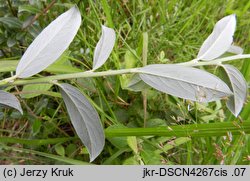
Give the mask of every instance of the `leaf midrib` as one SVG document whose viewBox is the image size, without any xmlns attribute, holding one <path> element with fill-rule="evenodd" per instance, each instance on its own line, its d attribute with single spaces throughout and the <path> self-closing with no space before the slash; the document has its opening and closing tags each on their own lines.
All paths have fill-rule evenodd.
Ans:
<svg viewBox="0 0 250 181">
<path fill-rule="evenodd" d="M 70 20 L 74 13 L 72 13 L 71 16 L 68 17 L 67 20 L 63 21 L 63 22 L 56 32 L 55 34 L 54 32 L 54 36 L 52 36 L 49 40 L 46 40 L 46 44 L 45 42 L 43 47 L 42 45 L 42 48 L 37 51 L 35 55 L 33 57 L 28 63 L 25 64 L 27 65 L 23 67 L 22 71 L 18 72 L 20 73 L 15 76 L 17 76 L 21 75 L 26 69 L 26 68 L 30 66 L 30 65 L 33 61 L 35 59 L 34 57 L 37 57 L 40 53 L 41 52 L 44 50 L 51 41 L 52 40 L 56 37 L 55 36 L 57 36 L 58 32 L 60 32 L 63 28 L 66 23 L 67 25 L 68 20 Z M 39 33 L 38 37 L 40 35 Z"/>
<path fill-rule="evenodd" d="M 142 71 L 141 75 L 142 74 L 146 74 L 160 77 L 171 79 L 178 81 L 181 81 L 185 83 L 190 84 L 196 85 L 202 87 L 213 90 L 224 93 L 229 94 L 226 92 L 224 92 L 220 90 L 215 89 L 208 87 L 204 87 L 206 86 L 195 83 L 192 82 L 192 83 L 182 79 L 179 79 L 167 76 L 163 76 L 161 75 L 148 72 Z"/>
<path fill-rule="evenodd" d="M 208 53 L 208 51 L 209 53 L 211 49 L 216 45 L 218 41 L 221 37 L 221 34 L 223 34 L 229 25 L 232 20 L 233 19 L 230 19 L 227 24 L 223 30 L 223 32 L 222 30 L 218 37 L 206 52 L 198 58 L 200 60 L 205 57 Z"/>
</svg>

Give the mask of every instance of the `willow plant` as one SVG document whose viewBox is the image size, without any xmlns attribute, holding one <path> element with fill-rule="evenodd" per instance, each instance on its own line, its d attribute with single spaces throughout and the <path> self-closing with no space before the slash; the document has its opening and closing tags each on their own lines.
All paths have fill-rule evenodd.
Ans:
<svg viewBox="0 0 250 181">
<path fill-rule="evenodd" d="M 114 30 L 102 25 L 102 35 L 94 50 L 93 65 L 92 70 L 78 73 L 64 74 L 42 77 L 32 77 L 43 70 L 56 61 L 69 46 L 76 34 L 81 24 L 81 15 L 77 7 L 75 6 L 61 15 L 48 25 L 35 39 L 27 49 L 16 67 L 15 75 L 0 81 L 0 86 L 3 87 L 16 85 L 37 84 L 51 84 L 58 86 L 72 123 L 77 134 L 90 153 L 90 161 L 93 161 L 100 153 L 103 149 L 105 143 L 105 134 L 98 114 L 94 107 L 84 95 L 75 87 L 67 83 L 63 83 L 63 80 L 78 78 L 83 78 L 107 76 L 126 74 L 133 74 L 132 78 L 127 86 L 131 89 L 140 84 L 147 85 L 162 92 L 181 98 L 199 102 L 208 102 L 225 99 L 227 107 L 236 118 L 241 111 L 247 95 L 247 84 L 242 74 L 234 66 L 224 63 L 231 60 L 239 59 L 250 58 L 250 54 L 241 54 L 244 52 L 240 47 L 233 45 L 233 37 L 236 25 L 236 18 L 234 14 L 225 17 L 217 22 L 212 32 L 202 45 L 196 58 L 187 62 L 176 64 L 154 64 L 136 68 L 104 71 L 100 72 L 96 71 L 105 63 L 111 53 L 114 46 L 116 37 Z M 3 90 L 0 90 L 0 103 L 14 108 L 23 113 L 21 106 L 18 100 L 14 95 Z M 206 65 L 211 65 L 220 66 L 229 81 L 226 83 L 216 76 L 208 72 L 194 67 Z M 121 135 L 119 130 L 107 133 L 106 135 L 115 134 Z M 223 56 L 228 51 L 237 55 L 232 56 Z M 183 136 L 183 130 L 176 129 L 175 132 Z M 166 128 L 159 128 L 160 132 L 165 133 Z M 146 136 L 148 132 L 143 131 Z"/>
</svg>

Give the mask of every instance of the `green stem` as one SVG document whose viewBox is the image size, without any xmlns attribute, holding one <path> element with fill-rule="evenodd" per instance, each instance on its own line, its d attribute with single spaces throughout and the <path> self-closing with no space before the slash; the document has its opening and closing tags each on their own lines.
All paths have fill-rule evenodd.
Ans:
<svg viewBox="0 0 250 181">
<path fill-rule="evenodd" d="M 244 133 L 249 134 L 250 132 L 250 122 L 245 121 L 247 122 L 239 123 L 231 122 L 215 123 L 203 124 L 183 125 L 179 125 L 170 127 L 166 127 L 144 128 L 120 128 L 110 129 L 105 131 L 106 137 L 111 137 L 132 136 L 164 136 L 171 137 L 169 136 L 184 137 L 190 137 L 188 136 L 197 137 L 218 136 L 223 136 L 227 135 L 228 131 L 235 135 L 243 134 Z"/>
<path fill-rule="evenodd" d="M 13 8 L 12 4 L 10 0 L 7 0 L 8 5 L 10 9 L 13 16 L 17 17 L 17 14 L 16 14 L 14 9 Z"/>
<path fill-rule="evenodd" d="M 42 152 L 29 149 L 20 148 L 16 147 L 11 147 L 4 145 L 0 145 L 0 147 L 4 149 L 4 150 L 11 151 L 21 152 L 31 154 L 33 154 L 41 156 L 52 159 L 68 164 L 77 165 L 92 165 L 91 163 L 85 162 L 62 156 L 60 156 L 52 154 Z"/>
<path fill-rule="evenodd" d="M 102 0 L 99 2 L 101 2 L 103 10 L 107 18 L 108 26 L 112 28 L 114 28 L 114 24 L 112 20 L 111 11 L 111 9 L 107 1 L 108 0 Z"/>
<path fill-rule="evenodd" d="M 21 138 L 5 137 L 0 137 L 0 143 L 14 143 L 12 144 L 17 143 L 27 145 L 34 145 L 32 146 L 37 145 L 35 146 L 43 145 L 54 144 L 61 143 L 74 140 L 78 138 L 77 137 L 73 137 L 57 138 L 40 139 L 25 139 Z"/>
<path fill-rule="evenodd" d="M 143 66 L 146 66 L 147 65 L 147 61 L 148 45 L 148 34 L 149 33 L 145 32 L 143 34 L 143 49 L 142 60 Z M 147 91 L 146 89 L 142 91 L 143 104 L 144 116 L 144 128 L 146 127 L 147 123 Z"/>
<path fill-rule="evenodd" d="M 105 129 L 105 137 L 113 137 L 136 136 L 159 136 L 174 137 L 172 136 L 179 137 L 199 137 L 222 136 L 226 136 L 230 131 L 233 135 L 248 134 L 250 133 L 250 121 L 246 121 L 241 123 L 233 121 L 235 122 L 224 122 L 204 124 L 179 125 L 173 126 L 164 127 L 142 128 L 121 128 Z M 35 139 L 33 140 L 20 138 L 0 137 L 0 143 L 19 143 L 27 145 L 42 145 L 55 144 L 73 140 L 78 139 L 75 137 L 56 138 L 46 139 Z"/>
</svg>

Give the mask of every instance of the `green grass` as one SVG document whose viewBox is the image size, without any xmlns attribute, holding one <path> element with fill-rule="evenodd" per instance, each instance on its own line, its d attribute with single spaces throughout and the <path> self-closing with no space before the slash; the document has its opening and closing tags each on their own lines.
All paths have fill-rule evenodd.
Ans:
<svg viewBox="0 0 250 181">
<path fill-rule="evenodd" d="M 100 115 L 102 122 L 106 129 L 106 144 L 104 150 L 92 164 L 236 164 L 249 164 L 250 151 L 249 140 L 250 105 L 249 97 L 239 118 L 234 118 L 226 108 L 224 100 L 206 104 L 201 104 L 183 100 L 149 89 L 146 93 L 134 92 L 122 89 L 121 82 L 127 80 L 130 76 L 108 76 L 108 77 L 88 79 L 79 78 L 69 81 L 83 91 L 91 100 Z M 38 75 L 42 77 L 51 74 L 71 73 L 91 69 L 94 48 L 101 34 L 101 24 L 114 28 L 117 35 L 116 45 L 111 56 L 105 65 L 100 71 L 138 67 L 146 64 L 161 63 L 175 63 L 184 62 L 195 58 L 202 43 L 211 32 L 215 23 L 228 14 L 237 13 L 237 28 L 234 39 L 235 43 L 243 48 L 245 53 L 250 53 L 250 10 L 250 4 L 247 0 L 211 1 L 196 1 L 162 0 L 145 2 L 141 0 L 121 1 L 109 1 L 105 0 L 97 1 L 87 0 L 89 1 L 76 1 L 81 12 L 83 21 L 76 38 L 63 58 L 61 68 L 51 67 L 45 72 Z M 75 135 L 74 129 L 71 125 L 64 105 L 54 86 L 37 97 L 30 99 L 20 99 L 25 112 L 24 116 L 13 110 L 0 107 L 0 164 L 86 164 L 88 157 L 86 149 Z M 0 65 L 6 65 L 6 61 L 15 60 L 6 68 L 0 67 L 1 79 L 11 76 L 9 72 L 15 69 L 16 62 L 35 37 L 31 36 L 43 28 L 58 15 L 68 9 L 68 5 L 73 1 L 56 2 L 47 14 L 41 15 L 34 25 L 25 30 L 0 25 Z M 26 2 L 16 1 L 12 5 L 12 11 L 6 2 L 0 1 L 0 17 L 5 15 L 14 16 L 16 11 Z M 237 60 L 229 63 L 238 67 L 250 84 L 250 60 Z M 18 19 L 23 22 L 30 16 L 37 13 L 29 10 L 18 13 Z M 24 94 L 20 85 L 17 89 L 9 86 L 8 90 L 18 95 Z M 48 5 L 50 1 L 33 5 L 40 12 Z M 215 74 L 216 69 L 212 66 L 202 67 Z M 148 42 L 145 38 L 146 33 L 148 37 Z M 9 45 L 14 41 L 14 45 Z"/>
</svg>

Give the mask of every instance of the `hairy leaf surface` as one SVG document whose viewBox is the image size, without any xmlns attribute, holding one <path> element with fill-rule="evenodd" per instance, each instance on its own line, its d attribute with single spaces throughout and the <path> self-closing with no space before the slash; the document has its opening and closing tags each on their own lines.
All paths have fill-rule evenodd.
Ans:
<svg viewBox="0 0 250 181">
<path fill-rule="evenodd" d="M 239 70 L 233 66 L 227 64 L 222 66 L 224 69 L 230 81 L 232 90 L 233 91 L 233 95 L 229 97 L 229 98 L 226 104 L 229 110 L 237 117 L 241 110 L 246 99 L 247 95 L 247 84 L 243 76 Z"/>
<path fill-rule="evenodd" d="M 236 25 L 236 19 L 235 14 L 233 14 L 225 17 L 218 21 L 215 26 L 212 33 L 210 35 L 204 42 L 201 47 L 197 57 L 198 59 L 208 61 L 212 60 L 220 56 L 227 51 L 230 47 L 233 41 L 233 36 L 235 31 Z"/>
<path fill-rule="evenodd" d="M 61 92 L 64 101 L 68 112 L 72 123 L 75 129 L 77 134 L 83 143 L 87 148 L 90 154 L 90 161 L 92 161 L 99 155 L 102 150 L 104 146 L 105 141 L 104 134 L 100 119 L 97 112 L 94 108 L 80 91 L 74 87 L 68 84 L 60 84 Z"/>
<path fill-rule="evenodd" d="M 0 90 L 0 104 L 6 105 L 13 108 L 17 109 L 21 114 L 23 114 L 23 110 L 22 109 L 19 101 L 18 100 L 13 94 Z"/>
<path fill-rule="evenodd" d="M 152 87 L 158 90 L 174 96 L 194 101 L 203 102 L 209 102 L 217 100 L 223 98 L 223 97 L 232 95 L 232 93 L 227 85 L 220 79 L 214 75 L 202 70 L 190 67 L 186 67 L 178 65 L 155 64 L 153 65 L 149 65 L 140 69 L 141 73 L 140 74 L 141 79 L 146 83 Z"/>
<path fill-rule="evenodd" d="M 97 44 L 95 49 L 94 54 L 93 70 L 95 70 L 102 66 L 106 61 L 111 53 L 115 43 L 115 31 L 111 28 L 105 27 L 107 26 L 102 26 L 102 34 L 100 39 Z"/>
<path fill-rule="evenodd" d="M 29 77 L 38 73 L 43 70 L 59 58 L 62 53 L 67 49 L 69 45 L 72 41 L 76 34 L 80 26 L 81 22 L 81 16 L 78 8 L 75 6 L 69 10 L 61 15 L 48 25 L 35 39 L 28 48 L 22 57 L 17 67 L 16 71 L 16 75 L 21 78 Z"/>
</svg>

